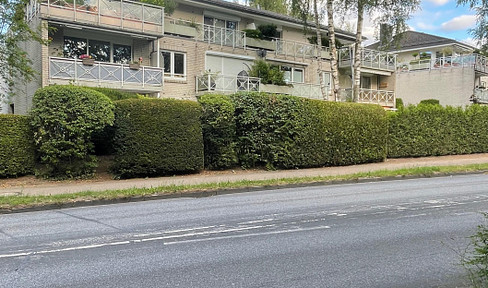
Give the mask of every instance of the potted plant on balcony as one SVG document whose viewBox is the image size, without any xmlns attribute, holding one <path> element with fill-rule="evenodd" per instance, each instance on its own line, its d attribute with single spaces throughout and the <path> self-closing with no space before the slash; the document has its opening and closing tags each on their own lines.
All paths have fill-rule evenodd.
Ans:
<svg viewBox="0 0 488 288">
<path fill-rule="evenodd" d="M 140 68 L 140 64 L 142 63 L 143 59 L 142 57 L 138 57 L 140 58 L 136 61 L 132 61 L 134 62 L 129 63 L 129 68 L 133 70 L 139 70 Z"/>
<path fill-rule="evenodd" d="M 93 66 L 95 62 L 94 63 L 95 59 L 93 59 L 91 55 L 85 54 L 84 54 L 80 56 L 80 58 L 82 61 L 83 65 L 89 66 Z"/>
</svg>

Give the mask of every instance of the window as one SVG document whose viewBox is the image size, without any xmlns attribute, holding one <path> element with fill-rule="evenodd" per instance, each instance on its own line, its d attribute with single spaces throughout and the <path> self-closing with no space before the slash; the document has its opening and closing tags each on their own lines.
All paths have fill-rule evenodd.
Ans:
<svg viewBox="0 0 488 288">
<path fill-rule="evenodd" d="M 64 42 L 63 51 L 64 57 L 68 58 L 79 59 L 81 55 L 88 54 L 96 61 L 105 62 L 111 62 L 123 64 L 128 64 L 132 58 L 132 50 L 130 45 L 113 44 L 109 42 L 87 39 L 72 37 L 64 37 Z"/>
<path fill-rule="evenodd" d="M 285 72 L 284 73 L 284 78 L 285 82 L 289 82 L 302 83 L 304 82 L 304 69 L 302 68 L 298 68 L 286 66 L 281 66 L 281 71 Z"/>
<path fill-rule="evenodd" d="M 225 28 L 233 30 L 237 30 L 238 22 L 236 21 L 232 21 L 221 19 L 205 16 L 204 19 L 204 24 L 207 25 L 214 26 L 220 28 Z"/>
<path fill-rule="evenodd" d="M 177 52 L 169 51 L 162 51 L 164 69 L 164 73 L 165 77 L 172 78 L 186 78 L 186 54 Z"/>
<path fill-rule="evenodd" d="M 371 89 L 371 77 L 367 77 L 363 76 L 361 78 L 361 88 L 366 89 Z"/>
</svg>

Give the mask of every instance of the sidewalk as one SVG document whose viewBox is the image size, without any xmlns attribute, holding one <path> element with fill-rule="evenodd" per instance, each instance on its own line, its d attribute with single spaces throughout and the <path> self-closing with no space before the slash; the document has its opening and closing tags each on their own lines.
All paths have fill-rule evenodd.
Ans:
<svg viewBox="0 0 488 288">
<path fill-rule="evenodd" d="M 269 171 L 257 170 L 229 170 L 218 172 L 205 172 L 198 174 L 152 178 L 121 180 L 95 181 L 89 181 L 78 183 L 71 183 L 55 182 L 46 184 L 21 186 L 4 188 L 0 188 L 0 196 L 5 195 L 49 195 L 81 192 L 84 191 L 96 191 L 113 190 L 133 188 L 146 188 L 173 185 L 185 185 L 226 182 L 234 182 L 242 180 L 262 180 L 301 177 L 330 176 L 335 176 L 382 170 L 395 170 L 405 168 L 437 166 L 444 166 L 478 164 L 488 163 L 488 153 L 484 154 L 460 155 L 449 156 L 395 159 L 390 159 L 384 162 L 349 166 L 318 168 L 290 170 Z"/>
</svg>

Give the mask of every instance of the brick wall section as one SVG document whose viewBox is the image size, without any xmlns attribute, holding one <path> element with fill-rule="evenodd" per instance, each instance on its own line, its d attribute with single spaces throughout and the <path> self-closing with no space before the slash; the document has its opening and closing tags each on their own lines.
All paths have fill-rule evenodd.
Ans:
<svg viewBox="0 0 488 288">
<path fill-rule="evenodd" d="M 473 93 L 475 78 L 475 73 L 473 68 L 446 68 L 445 69 L 418 71 L 397 74 L 396 91 L 397 98 L 401 98 L 405 104 L 418 104 L 421 100 L 428 99 L 438 99 L 442 105 L 461 106 L 470 104 L 469 98 Z"/>
</svg>

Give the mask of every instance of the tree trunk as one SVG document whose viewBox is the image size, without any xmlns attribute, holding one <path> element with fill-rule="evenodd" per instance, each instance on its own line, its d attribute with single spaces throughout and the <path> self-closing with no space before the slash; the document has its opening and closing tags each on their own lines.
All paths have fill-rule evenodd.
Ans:
<svg viewBox="0 0 488 288">
<path fill-rule="evenodd" d="M 364 15 L 364 7 L 360 0 L 358 4 L 358 9 L 356 35 L 356 39 L 354 49 L 354 60 L 353 71 L 354 75 L 353 80 L 353 101 L 356 102 L 359 100 L 360 85 L 361 67 L 361 57 L 362 51 L 361 46 Z"/>
<path fill-rule="evenodd" d="M 315 24 L 317 41 L 317 45 L 316 47 L 318 71 L 317 71 L 319 79 L 320 86 L 322 97 L 324 100 L 328 100 L 328 95 L 323 78 L 322 71 L 322 65 L 321 52 L 322 48 L 320 27 L 318 10 L 318 6 L 317 1 L 319 0 L 314 0 L 314 12 Z"/>
<path fill-rule="evenodd" d="M 337 52 L 337 48 L 335 44 L 335 33 L 333 13 L 333 0 L 327 0 L 327 7 L 328 23 L 329 45 L 330 50 L 331 54 L 331 64 L 333 87 L 332 91 L 334 100 L 336 101 L 338 100 L 339 86 L 339 75 L 338 71 Z"/>
</svg>

